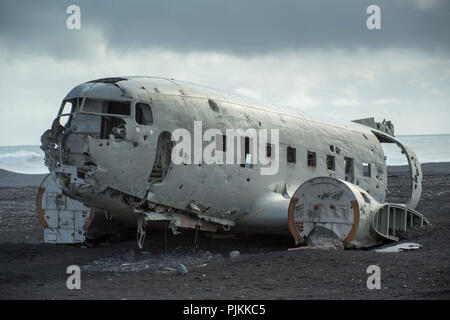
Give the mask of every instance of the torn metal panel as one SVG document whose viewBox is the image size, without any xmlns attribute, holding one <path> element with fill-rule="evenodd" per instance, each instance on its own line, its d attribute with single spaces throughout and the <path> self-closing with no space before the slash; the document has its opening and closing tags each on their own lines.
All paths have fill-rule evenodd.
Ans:
<svg viewBox="0 0 450 320">
<path fill-rule="evenodd" d="M 107 186 L 142 199 L 144 197 L 149 186 L 148 180 L 152 169 L 154 157 L 154 150 L 136 147 L 132 143 L 121 140 L 114 140 L 108 141 L 102 140 L 98 140 L 88 137 L 88 147 L 91 161 L 96 164 L 96 173 L 86 180 L 94 183 L 95 179 L 98 184 L 104 186 L 99 189 L 105 189 Z"/>
<path fill-rule="evenodd" d="M 417 243 L 400 243 L 392 246 L 388 246 L 378 249 L 375 250 L 375 252 L 384 253 L 401 252 L 405 251 L 416 250 L 422 248 L 422 245 L 421 245 Z"/>
<path fill-rule="evenodd" d="M 56 172 L 52 172 L 45 179 L 39 188 L 36 203 L 38 217 L 44 228 L 44 242 L 51 243 L 79 243 L 85 241 L 87 230 L 94 217 L 95 209 L 91 209 L 80 202 L 64 194 L 60 185 L 57 181 L 57 177 Z"/>
<path fill-rule="evenodd" d="M 382 132 L 378 131 L 373 131 L 376 137 L 382 142 L 387 142 L 396 144 L 401 148 L 402 152 L 406 156 L 408 163 L 410 171 L 411 193 L 410 197 L 406 204 L 408 208 L 412 209 L 416 208 L 419 202 L 421 197 L 423 176 L 421 166 L 415 153 L 408 146 L 397 139 Z"/>
</svg>

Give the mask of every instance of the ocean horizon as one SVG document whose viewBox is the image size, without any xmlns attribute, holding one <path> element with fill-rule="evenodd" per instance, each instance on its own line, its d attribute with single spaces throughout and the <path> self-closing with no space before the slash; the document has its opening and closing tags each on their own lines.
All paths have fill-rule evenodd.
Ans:
<svg viewBox="0 0 450 320">
<path fill-rule="evenodd" d="M 49 172 L 44 163 L 44 153 L 38 145 L 18 145 L 16 146 L 0 146 L 0 169 L 6 170 L 19 173 L 34 174 L 43 174 Z M 450 162 L 450 134 L 436 134 L 432 135 L 400 135 L 396 137 L 415 152 L 420 163 Z M 382 144 L 386 157 L 387 164 L 392 166 L 403 165 L 407 165 L 406 157 L 402 154 L 399 148 L 394 144 Z"/>
</svg>

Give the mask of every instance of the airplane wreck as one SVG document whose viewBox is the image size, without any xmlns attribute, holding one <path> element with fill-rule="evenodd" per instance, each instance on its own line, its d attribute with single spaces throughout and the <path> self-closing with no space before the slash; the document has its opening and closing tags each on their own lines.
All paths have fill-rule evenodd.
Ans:
<svg viewBox="0 0 450 320">
<path fill-rule="evenodd" d="M 147 232 L 153 228 L 168 228 L 176 235 L 185 227 L 206 232 L 292 235 L 297 245 L 327 242 L 342 243 L 345 248 L 364 248 L 399 239 L 398 234 L 410 228 L 430 223 L 425 217 L 415 210 L 421 195 L 422 170 L 415 153 L 395 137 L 393 125 L 389 122 L 376 123 L 371 117 L 344 124 L 322 120 L 291 110 L 267 105 L 242 97 L 191 83 L 152 77 L 120 77 L 95 80 L 78 85 L 67 94 L 51 127 L 40 137 L 49 173 L 39 188 L 36 201 L 37 215 L 44 228 L 44 243 L 79 243 L 99 236 L 103 232 L 94 225 L 103 221 L 119 221 L 121 225 L 137 225 L 138 246 L 142 247 Z M 270 161 L 278 161 L 276 174 L 260 174 L 261 164 L 250 161 L 255 154 L 254 137 L 244 135 L 237 138 L 236 163 L 176 163 L 172 157 L 176 144 L 171 133 L 180 128 L 194 134 L 196 121 L 201 121 L 204 130 L 217 129 L 223 133 L 215 135 L 215 151 L 226 156 L 234 147 L 226 133 L 227 128 L 240 128 L 246 133 L 250 129 L 278 129 L 279 141 L 265 143 L 259 153 Z M 382 143 L 396 144 L 408 160 L 411 192 L 408 202 L 402 204 L 385 202 L 387 193 L 387 168 Z"/>
</svg>

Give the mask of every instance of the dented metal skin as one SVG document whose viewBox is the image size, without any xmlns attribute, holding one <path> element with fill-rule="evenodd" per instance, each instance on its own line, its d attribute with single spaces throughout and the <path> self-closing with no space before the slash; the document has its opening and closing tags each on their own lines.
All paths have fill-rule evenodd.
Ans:
<svg viewBox="0 0 450 320">
<path fill-rule="evenodd" d="M 418 159 L 410 149 L 385 131 L 354 123 L 340 124 L 314 118 L 302 113 L 262 104 L 249 99 L 190 83 L 151 77 L 122 77 L 96 80 L 79 85 L 68 93 L 51 128 L 41 138 L 46 156 L 46 164 L 58 180 L 65 195 L 77 200 L 90 207 L 129 219 L 143 216 L 151 228 L 152 220 L 171 222 L 176 227 L 190 227 L 202 230 L 276 234 L 290 234 L 287 219 L 289 203 L 294 192 L 305 182 L 313 178 L 324 176 L 344 180 L 366 192 L 379 203 L 384 203 L 387 189 L 387 170 L 381 142 L 397 143 L 406 155 L 411 167 L 412 193 L 407 206 L 414 209 L 420 199 L 422 175 Z M 243 167 L 239 164 L 186 164 L 176 165 L 169 160 L 172 147 L 171 134 L 175 129 L 186 128 L 194 137 L 194 121 L 202 121 L 203 131 L 214 127 L 224 132 L 229 128 L 279 129 L 279 169 L 276 175 L 260 175 L 260 164 Z M 287 162 L 287 147 L 295 148 L 295 163 Z M 308 164 L 308 152 L 315 152 L 315 167 Z M 334 169 L 327 169 L 327 155 L 334 156 Z M 343 158 L 350 158 L 352 167 L 346 172 Z M 363 163 L 370 164 L 370 175 L 364 174 Z M 73 104 L 72 110 L 63 110 L 67 101 Z M 63 127 L 59 119 L 69 119 Z M 150 120 L 147 109 L 151 109 Z M 203 148 L 210 143 L 204 141 Z"/>
</svg>

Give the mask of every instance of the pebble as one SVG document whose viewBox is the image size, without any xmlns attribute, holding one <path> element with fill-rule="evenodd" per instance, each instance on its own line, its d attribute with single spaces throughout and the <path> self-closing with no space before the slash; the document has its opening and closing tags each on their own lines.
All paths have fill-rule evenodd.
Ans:
<svg viewBox="0 0 450 320">
<path fill-rule="evenodd" d="M 240 254 L 240 252 L 235 250 L 236 251 L 231 251 L 229 255 L 231 259 L 233 259 L 237 258 Z"/>
<path fill-rule="evenodd" d="M 183 275 L 187 273 L 188 273 L 188 271 L 186 267 L 182 264 L 178 264 L 176 268 L 176 271 L 178 275 Z"/>
</svg>

